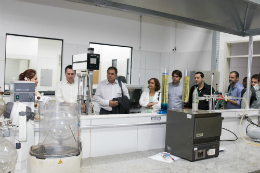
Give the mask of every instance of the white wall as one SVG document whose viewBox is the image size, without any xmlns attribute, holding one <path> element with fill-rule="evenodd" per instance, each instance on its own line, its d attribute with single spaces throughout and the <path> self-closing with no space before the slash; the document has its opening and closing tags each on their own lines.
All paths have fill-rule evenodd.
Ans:
<svg viewBox="0 0 260 173">
<path fill-rule="evenodd" d="M 169 81 L 171 81 L 171 72 L 176 69 L 180 70 L 183 72 L 185 69 L 199 71 L 207 71 L 211 70 L 211 61 L 212 39 L 212 32 L 208 30 L 187 25 L 179 23 L 173 26 L 176 28 L 167 28 L 170 26 L 165 26 L 164 29 L 169 31 L 168 33 L 169 37 L 172 36 L 172 40 L 169 43 L 168 47 L 168 51 L 164 50 L 160 52 L 149 51 L 145 51 L 133 50 L 133 71 L 132 84 L 138 84 L 139 80 L 139 70 L 141 73 L 141 84 L 147 85 L 147 81 L 152 77 L 155 77 L 161 80 L 162 68 L 167 68 L 169 73 Z M 176 45 L 177 52 L 170 49 Z M 169 47 L 170 43 L 174 46 Z"/>
<path fill-rule="evenodd" d="M 148 79 L 152 77 L 161 78 L 161 67 L 166 67 L 171 71 L 176 69 L 185 70 L 183 69 L 196 70 L 210 70 L 212 32 L 208 30 L 170 21 L 143 16 L 142 31 L 141 58 L 139 61 L 139 30 L 140 28 L 139 15 L 108 9 L 65 1 L 48 0 L 42 1 L 35 0 L 34 2 L 46 5 L 42 5 L 11 0 L 0 0 L 0 69 L 4 69 L 5 35 L 7 33 L 63 39 L 64 41 L 62 67 L 63 79 L 65 79 L 64 72 L 64 68 L 71 63 L 72 54 L 86 53 L 88 48 L 89 42 L 94 42 L 128 46 L 133 47 L 133 61 L 132 84 L 137 84 L 139 81 L 139 71 L 141 75 L 141 84 L 146 84 Z M 0 77 L 0 85 L 3 85 L 3 70 Z M 176 46 L 177 50 L 176 52 L 171 51 Z"/>
</svg>

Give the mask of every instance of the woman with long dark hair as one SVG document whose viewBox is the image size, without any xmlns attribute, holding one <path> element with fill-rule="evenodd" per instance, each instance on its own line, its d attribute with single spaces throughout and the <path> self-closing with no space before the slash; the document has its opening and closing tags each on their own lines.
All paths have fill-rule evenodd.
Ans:
<svg viewBox="0 0 260 173">
<path fill-rule="evenodd" d="M 22 81 L 28 81 L 35 82 L 35 87 L 37 87 L 38 82 L 39 82 L 37 77 L 36 70 L 32 69 L 29 69 L 25 71 L 19 75 L 19 80 Z M 41 95 L 36 89 L 35 90 L 35 95 Z"/>
</svg>

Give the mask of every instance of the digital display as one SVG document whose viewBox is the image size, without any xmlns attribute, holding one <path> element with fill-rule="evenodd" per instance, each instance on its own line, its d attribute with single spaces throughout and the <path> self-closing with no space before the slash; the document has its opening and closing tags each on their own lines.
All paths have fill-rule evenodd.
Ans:
<svg viewBox="0 0 260 173">
<path fill-rule="evenodd" d="M 97 62 L 96 58 L 90 58 L 90 64 L 96 64 L 97 63 L 96 60 Z"/>
</svg>

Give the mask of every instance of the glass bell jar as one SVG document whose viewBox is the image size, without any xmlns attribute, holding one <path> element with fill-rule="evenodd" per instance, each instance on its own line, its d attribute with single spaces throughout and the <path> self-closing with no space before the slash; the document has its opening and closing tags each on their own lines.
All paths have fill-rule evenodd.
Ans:
<svg viewBox="0 0 260 173">
<path fill-rule="evenodd" d="M 78 104 L 66 103 L 62 103 L 50 102 L 47 106 L 45 103 L 40 105 L 39 113 L 41 118 L 40 117 L 39 126 L 40 130 L 39 143 L 38 145 L 31 147 L 30 154 L 39 158 L 58 157 L 76 156 L 80 154 L 80 136 L 79 132 L 80 120 L 80 114 L 81 110 Z"/>
<path fill-rule="evenodd" d="M 4 138 L 3 137 L 2 131 L 0 129 L 0 173 L 7 173 L 11 171 L 14 167 L 17 161 L 17 152 L 15 146 L 8 140 Z"/>
</svg>

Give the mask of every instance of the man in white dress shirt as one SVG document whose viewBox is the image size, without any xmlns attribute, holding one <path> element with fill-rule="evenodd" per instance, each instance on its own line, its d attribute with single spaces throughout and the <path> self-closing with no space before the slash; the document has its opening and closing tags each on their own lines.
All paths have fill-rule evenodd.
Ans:
<svg viewBox="0 0 260 173">
<path fill-rule="evenodd" d="M 100 112 L 100 114 L 112 114 L 112 107 L 115 107 L 119 105 L 118 101 L 113 101 L 113 97 L 114 98 L 122 97 L 122 93 L 123 90 L 123 95 L 128 97 L 128 99 L 130 99 L 129 95 L 128 90 L 124 84 L 122 82 L 122 91 L 119 85 L 118 80 L 116 80 L 117 74 L 117 68 L 113 67 L 109 67 L 107 71 L 107 79 L 100 82 L 97 88 L 95 95 L 95 99 L 100 106 L 101 107 Z"/>
<path fill-rule="evenodd" d="M 65 69 L 66 80 L 64 81 L 60 81 L 57 85 L 55 91 L 55 98 L 57 102 L 64 102 L 73 103 L 77 103 L 78 86 L 77 85 L 75 82 L 76 71 L 72 70 L 72 65 L 68 65 Z"/>
</svg>

